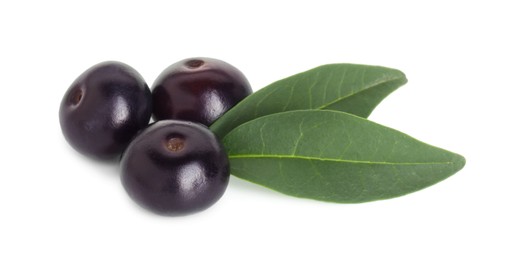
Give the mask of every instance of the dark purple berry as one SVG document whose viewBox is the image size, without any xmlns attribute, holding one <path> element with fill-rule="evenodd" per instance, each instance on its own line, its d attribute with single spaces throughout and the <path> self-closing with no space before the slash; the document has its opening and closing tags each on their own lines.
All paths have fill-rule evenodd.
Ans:
<svg viewBox="0 0 522 260">
<path fill-rule="evenodd" d="M 73 148 L 82 153 L 100 159 L 109 159 L 120 155 L 137 132 L 149 123 L 152 109 L 151 100 L 151 92 L 144 80 L 136 70 L 123 63 L 110 61 L 95 65 L 83 73 L 74 81 L 65 94 L 61 102 L 59 114 L 61 129 L 66 139 Z"/>
<path fill-rule="evenodd" d="M 199 211 L 207 208 L 214 204 L 225 192 L 229 178 L 229 163 L 227 155 L 221 144 L 209 129 L 198 123 L 174 120 L 163 120 L 153 124 L 140 133 L 130 144 L 124 153 L 121 162 L 121 180 L 125 189 L 132 199 L 145 208 L 162 215 L 183 215 Z"/>
<path fill-rule="evenodd" d="M 247 79 L 238 69 L 223 61 L 209 58 L 191 58 L 175 63 L 164 70 L 158 77 L 152 86 L 153 104 L 153 116 L 154 120 L 175 119 L 197 122 L 209 126 L 217 119 L 244 98 L 253 92 Z"/>
</svg>

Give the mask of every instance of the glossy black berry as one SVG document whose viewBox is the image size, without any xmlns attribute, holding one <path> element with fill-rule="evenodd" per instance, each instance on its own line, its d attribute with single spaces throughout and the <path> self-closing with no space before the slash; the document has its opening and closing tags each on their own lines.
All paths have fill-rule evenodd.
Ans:
<svg viewBox="0 0 522 260">
<path fill-rule="evenodd" d="M 247 79 L 238 69 L 223 61 L 209 58 L 191 58 L 175 63 L 164 70 L 158 77 L 152 86 L 153 104 L 153 116 L 154 120 L 175 119 L 197 122 L 209 126 L 218 118 L 244 98 L 253 92 Z"/>
<path fill-rule="evenodd" d="M 152 108 L 150 90 L 144 80 L 138 72 L 126 64 L 111 61 L 98 64 L 90 68 L 78 77 L 71 85 L 62 99 L 59 112 L 60 123 L 63 134 L 70 145 L 78 151 L 89 156 L 101 159 L 109 159 L 120 155 L 133 137 L 139 130 L 147 126 L 150 120 Z"/>
<path fill-rule="evenodd" d="M 125 189 L 132 199 L 145 208 L 162 215 L 183 215 L 199 211 L 207 208 L 214 204 L 225 192 L 229 179 L 229 164 L 227 155 L 221 144 L 209 129 L 198 123 L 174 120 L 163 120 L 153 124 L 140 133 L 130 144 L 124 153 L 121 162 L 121 180 Z"/>
</svg>

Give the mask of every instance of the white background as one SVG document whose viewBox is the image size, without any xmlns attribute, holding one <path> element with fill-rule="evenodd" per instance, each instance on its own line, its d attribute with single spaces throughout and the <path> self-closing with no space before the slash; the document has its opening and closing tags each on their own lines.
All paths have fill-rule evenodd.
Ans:
<svg viewBox="0 0 522 260">
<path fill-rule="evenodd" d="M 515 1 L 302 1 L 205 1 L 120 1 L 7 1 L 0 2 L 0 111 L 1 115 L 0 146 L 0 259 L 394 259 L 522 259 L 522 213 L 521 129 L 522 10 Z M 324 64 L 341 62 L 379 65 L 401 69 L 410 81 L 382 102 L 370 119 L 405 132 L 421 140 L 464 155 L 467 159 L 467 166 L 454 176 L 432 187 L 400 198 L 357 205 L 326 203 L 288 197 L 233 177 L 224 198 L 208 210 L 191 216 L 174 218 L 159 217 L 142 210 L 129 199 L 120 184 L 117 165 L 89 160 L 72 150 L 62 136 L 58 120 L 58 110 L 62 95 L 76 76 L 92 65 L 105 60 L 119 60 L 136 68 L 150 84 L 165 67 L 176 61 L 193 56 L 206 56 L 222 59 L 241 69 L 256 90 L 281 78 Z"/>
</svg>

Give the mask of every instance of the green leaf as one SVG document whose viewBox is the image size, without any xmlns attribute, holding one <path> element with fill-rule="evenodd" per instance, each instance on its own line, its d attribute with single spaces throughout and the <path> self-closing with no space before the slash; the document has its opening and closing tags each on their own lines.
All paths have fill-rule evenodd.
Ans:
<svg viewBox="0 0 522 260">
<path fill-rule="evenodd" d="M 221 138 L 233 129 L 241 124 L 262 116 L 286 111 L 312 109 L 336 110 L 351 113 L 363 117 L 368 117 L 375 107 L 389 94 L 408 81 L 401 71 L 389 68 L 373 66 L 350 64 L 329 64 L 280 80 L 269 85 L 246 98 L 226 113 L 210 127 Z"/>
<path fill-rule="evenodd" d="M 436 183 L 459 171 L 465 164 L 465 159 L 460 155 L 431 146 L 395 130 L 344 112 L 320 110 L 308 110 L 304 111 L 293 111 L 269 115 L 248 122 L 234 129 L 222 140 L 228 153 L 231 165 L 231 173 L 236 176 L 292 196 L 342 203 L 357 203 L 392 198 L 416 191 Z"/>
</svg>

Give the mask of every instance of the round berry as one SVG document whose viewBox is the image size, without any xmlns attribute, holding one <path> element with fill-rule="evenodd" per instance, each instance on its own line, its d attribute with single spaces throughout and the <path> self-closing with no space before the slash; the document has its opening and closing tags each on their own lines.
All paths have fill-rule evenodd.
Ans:
<svg viewBox="0 0 522 260">
<path fill-rule="evenodd" d="M 158 77 L 152 86 L 153 104 L 153 116 L 154 120 L 174 119 L 198 122 L 203 124 L 209 126 L 218 118 L 244 98 L 253 92 L 248 81 L 244 75 L 238 69 L 223 61 L 210 58 L 192 58 L 177 62 L 165 69 Z"/>
<path fill-rule="evenodd" d="M 174 120 L 163 120 L 152 124 L 142 132 L 133 140 L 124 153 L 121 162 L 121 180 L 125 189 L 132 199 L 143 207 L 161 215 L 183 215 L 199 211 L 208 208 L 221 198 L 225 191 L 228 184 L 230 174 L 228 157 L 221 144 L 208 128 L 200 124 L 191 122 Z"/>
<path fill-rule="evenodd" d="M 152 108 L 151 92 L 144 80 L 138 72 L 124 63 L 110 61 L 95 65 L 83 73 L 74 81 L 66 92 L 62 100 L 59 111 L 60 124 L 63 134 L 70 145 L 78 151 L 89 156 L 101 159 L 109 159 L 120 155 L 133 137 L 139 130 L 147 126 L 150 120 Z"/>
</svg>

